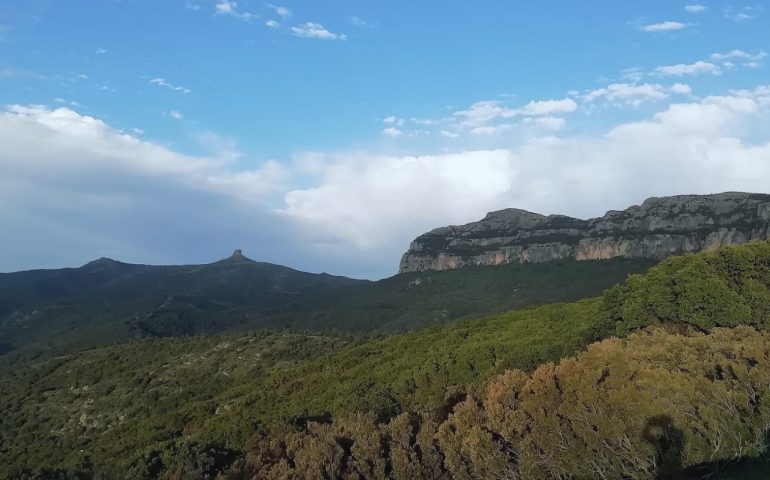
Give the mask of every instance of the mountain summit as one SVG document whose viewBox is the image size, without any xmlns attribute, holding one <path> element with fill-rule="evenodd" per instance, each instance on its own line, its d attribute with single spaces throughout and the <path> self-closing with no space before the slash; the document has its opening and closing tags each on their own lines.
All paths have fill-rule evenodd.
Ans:
<svg viewBox="0 0 770 480">
<path fill-rule="evenodd" d="M 770 195 L 734 192 L 711 195 L 686 195 L 648 199 L 623 211 L 609 211 L 602 217 L 586 220 L 559 215 L 546 216 L 514 208 L 489 213 L 483 220 L 465 225 L 437 228 L 415 239 L 401 260 L 399 273 L 438 270 L 449 270 L 468 265 L 497 265 L 511 263 L 538 263 L 564 259 L 595 260 L 617 257 L 661 259 L 669 255 L 707 250 L 723 246 L 770 238 Z"/>
</svg>

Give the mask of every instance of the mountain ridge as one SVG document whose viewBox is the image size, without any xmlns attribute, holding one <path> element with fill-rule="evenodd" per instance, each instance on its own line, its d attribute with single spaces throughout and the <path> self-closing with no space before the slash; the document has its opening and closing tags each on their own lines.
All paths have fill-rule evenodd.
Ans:
<svg viewBox="0 0 770 480">
<path fill-rule="evenodd" d="M 436 228 L 416 238 L 401 259 L 399 273 L 456 269 L 468 265 L 497 265 L 509 263 L 539 263 L 565 259 L 586 260 L 603 260 L 617 257 L 661 259 L 669 255 L 710 250 L 723 246 L 770 238 L 770 194 L 725 192 L 711 195 L 680 195 L 668 197 L 651 197 L 624 210 L 610 210 L 601 217 L 584 220 L 563 215 L 544 215 L 515 208 L 489 212 L 482 220 L 462 225 Z"/>
</svg>

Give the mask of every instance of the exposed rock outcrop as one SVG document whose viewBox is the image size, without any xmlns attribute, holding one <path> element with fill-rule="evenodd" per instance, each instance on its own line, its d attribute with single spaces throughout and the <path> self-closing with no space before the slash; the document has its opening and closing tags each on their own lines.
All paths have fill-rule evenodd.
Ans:
<svg viewBox="0 0 770 480">
<path fill-rule="evenodd" d="M 465 225 L 438 228 L 415 239 L 401 259 L 400 273 L 420 271 L 455 269 L 467 265 L 497 265 L 515 262 L 535 263 L 566 259 L 586 260 L 607 259 L 616 257 L 660 259 L 669 255 L 713 249 L 721 246 L 770 239 L 770 195 L 732 192 L 712 195 L 687 195 L 647 199 L 640 205 L 621 211 L 610 211 L 600 218 L 583 220 L 560 215 L 545 216 L 519 209 L 507 209 L 489 213 L 483 220 Z"/>
</svg>

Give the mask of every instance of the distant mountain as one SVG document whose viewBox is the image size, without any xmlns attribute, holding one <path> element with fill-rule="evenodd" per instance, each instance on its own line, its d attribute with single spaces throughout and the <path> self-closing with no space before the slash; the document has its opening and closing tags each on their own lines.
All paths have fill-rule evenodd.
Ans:
<svg viewBox="0 0 770 480">
<path fill-rule="evenodd" d="M 125 341 L 132 338 L 202 335 L 254 329 L 283 329 L 349 333 L 377 334 L 406 331 L 536 304 L 574 300 L 599 294 L 605 289 L 625 279 L 628 274 L 642 272 L 655 263 L 646 259 L 619 259 L 591 262 L 564 261 L 541 264 L 470 268 L 454 271 L 404 274 L 374 282 L 300 272 L 285 267 L 251 261 L 237 252 L 233 257 L 207 265 L 173 266 L 132 265 L 108 259 L 100 259 L 78 268 L 0 274 L 0 355 L 16 350 L 62 352 Z"/>
<path fill-rule="evenodd" d="M 686 195 L 647 199 L 639 206 L 634 206 L 622 211 L 609 211 L 603 217 L 585 220 L 559 215 L 546 216 L 518 209 L 508 209 L 489 213 L 483 220 L 465 225 L 438 228 L 415 239 L 401 259 L 400 272 L 448 270 L 468 265 L 497 265 L 511 263 L 539 263 L 565 259 L 586 260 L 609 259 L 614 257 L 660 259 L 669 255 L 710 250 L 723 246 L 770 238 L 770 195 L 732 192 L 712 195 Z"/>
<path fill-rule="evenodd" d="M 39 346 L 76 344 L 80 346 L 96 345 L 145 336 L 191 335 L 225 330 L 244 324 L 258 325 L 260 317 L 274 315 L 301 301 L 322 298 L 337 290 L 370 283 L 366 281 L 324 274 L 312 274 L 277 265 L 253 261 L 237 250 L 231 257 L 211 264 L 175 266 L 157 266 L 128 264 L 106 258 L 95 260 L 79 268 L 27 271 L 0 275 L 0 354 L 22 344 Z"/>
</svg>

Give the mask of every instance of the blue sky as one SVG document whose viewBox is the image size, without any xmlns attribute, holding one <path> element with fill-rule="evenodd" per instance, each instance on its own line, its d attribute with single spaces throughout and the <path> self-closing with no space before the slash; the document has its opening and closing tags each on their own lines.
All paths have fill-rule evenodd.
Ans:
<svg viewBox="0 0 770 480">
<path fill-rule="evenodd" d="M 389 1 L 278 2 L 209 0 L 0 1 L 0 104 L 2 108 L 0 154 L 0 227 L 20 232 L 15 238 L 0 239 L 0 271 L 76 264 L 104 255 L 142 263 L 208 262 L 241 247 L 252 257 L 305 269 L 376 278 L 393 272 L 410 239 L 431 227 L 480 219 L 490 209 L 514 206 L 550 213 L 596 216 L 654 195 L 768 188 L 768 92 L 769 12 L 762 3 L 650 1 L 620 2 L 475 2 Z"/>
</svg>

